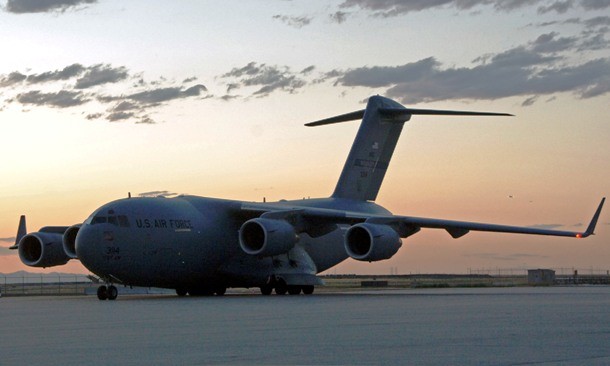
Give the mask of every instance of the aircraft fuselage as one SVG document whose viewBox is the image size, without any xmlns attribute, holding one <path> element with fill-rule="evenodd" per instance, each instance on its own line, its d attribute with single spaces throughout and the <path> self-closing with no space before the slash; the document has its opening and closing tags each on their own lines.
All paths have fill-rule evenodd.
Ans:
<svg viewBox="0 0 610 366">
<path fill-rule="evenodd" d="M 180 196 L 175 198 L 131 198 L 114 201 L 100 207 L 83 223 L 76 237 L 76 253 L 83 265 L 100 277 L 128 285 L 174 288 L 187 288 L 216 285 L 221 282 L 228 287 L 251 287 L 260 286 L 266 282 L 270 274 L 304 270 L 314 275 L 339 263 L 348 257 L 343 246 L 344 227 L 340 227 L 315 239 L 303 233 L 294 248 L 287 254 L 273 257 L 259 257 L 246 254 L 240 247 L 237 233 L 244 220 L 258 216 L 250 213 L 241 206 L 253 203 L 191 196 Z M 371 202 L 327 198 L 255 204 L 275 210 L 290 210 L 313 207 L 338 209 L 367 214 L 390 214 L 383 207 Z"/>
</svg>

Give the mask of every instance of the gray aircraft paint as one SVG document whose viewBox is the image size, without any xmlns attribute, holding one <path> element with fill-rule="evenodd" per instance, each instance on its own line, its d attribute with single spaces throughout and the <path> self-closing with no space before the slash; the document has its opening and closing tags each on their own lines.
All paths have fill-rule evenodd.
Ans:
<svg viewBox="0 0 610 366">
<path fill-rule="evenodd" d="M 374 97 L 369 99 L 360 127 L 332 197 L 374 201 L 376 198 L 402 130 L 404 122 L 385 121 L 379 114 L 379 108 L 390 108 L 405 109 L 399 104 L 385 98 Z"/>
<path fill-rule="evenodd" d="M 400 240 L 416 233 L 422 228 L 438 228 L 446 230 L 454 239 L 473 231 L 484 231 L 574 237 L 587 237 L 593 233 L 605 199 L 602 200 L 585 232 L 573 232 L 393 215 L 387 210 L 372 201 L 376 198 L 404 123 L 414 115 L 507 115 L 495 113 L 409 109 L 387 98 L 375 96 L 369 99 L 366 109 L 310 123 L 314 126 L 347 121 L 362 118 L 362 122 L 334 192 L 330 198 L 258 203 L 189 196 L 121 199 L 104 205 L 94 212 L 83 224 L 70 227 L 48 227 L 26 235 L 25 218 L 21 218 L 18 231 L 18 240 L 12 249 L 18 249 L 23 262 L 31 266 L 46 267 L 63 264 L 71 258 L 78 258 L 84 266 L 107 282 L 138 286 L 149 286 L 187 290 L 192 294 L 201 293 L 200 289 L 221 290 L 230 287 L 267 287 L 275 284 L 278 293 L 278 283 L 303 289 L 323 283 L 315 275 L 334 266 L 351 256 L 360 260 L 382 260 L 391 257 L 401 246 Z M 258 245 L 257 235 L 264 238 L 262 245 Z M 250 246 L 251 236 L 255 245 Z M 249 231 L 250 227 L 261 229 Z"/>
</svg>

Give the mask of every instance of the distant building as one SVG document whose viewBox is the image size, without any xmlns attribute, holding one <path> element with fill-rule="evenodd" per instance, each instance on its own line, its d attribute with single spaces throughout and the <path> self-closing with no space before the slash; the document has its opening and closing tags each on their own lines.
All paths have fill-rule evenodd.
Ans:
<svg viewBox="0 0 610 366">
<path fill-rule="evenodd" d="M 554 284 L 555 278 L 555 271 L 550 269 L 529 269 L 528 272 L 528 284 L 531 286 L 550 286 Z"/>
</svg>

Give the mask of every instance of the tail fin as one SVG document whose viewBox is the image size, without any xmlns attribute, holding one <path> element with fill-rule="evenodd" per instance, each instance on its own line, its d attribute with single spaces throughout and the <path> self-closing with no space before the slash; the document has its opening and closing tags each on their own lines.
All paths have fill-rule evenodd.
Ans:
<svg viewBox="0 0 610 366">
<path fill-rule="evenodd" d="M 13 246 L 9 247 L 9 249 L 18 249 L 18 246 L 20 241 L 27 233 L 26 223 L 26 219 L 25 215 L 21 215 L 18 226 L 18 229 L 16 238 L 15 243 Z"/>
<path fill-rule="evenodd" d="M 362 118 L 360 127 L 332 197 L 375 201 L 404 124 L 413 115 L 453 115 L 470 116 L 481 115 L 488 116 L 493 115 L 510 116 L 510 114 L 481 112 L 411 109 L 405 107 L 390 99 L 379 96 L 374 96 L 369 98 L 366 109 L 309 123 L 305 126 L 316 126 L 355 120 Z"/>
</svg>

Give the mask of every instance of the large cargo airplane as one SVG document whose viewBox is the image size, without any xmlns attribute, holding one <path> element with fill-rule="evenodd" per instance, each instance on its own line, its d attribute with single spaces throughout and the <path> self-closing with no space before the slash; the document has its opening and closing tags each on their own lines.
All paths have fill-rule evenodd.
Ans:
<svg viewBox="0 0 610 366">
<path fill-rule="evenodd" d="M 575 232 L 394 215 L 380 205 L 374 203 L 404 124 L 414 115 L 509 116 L 498 113 L 409 109 L 392 100 L 379 96 L 369 98 L 366 109 L 310 123 L 307 127 L 363 119 L 334 192 L 329 198 L 257 203 L 183 195 L 173 198 L 153 197 L 125 198 L 105 204 L 92 213 L 83 223 L 67 227 L 43 227 L 38 232 L 27 233 L 24 215 L 20 220 L 16 242 L 12 249 L 18 249 L 20 258 L 27 266 L 46 267 L 62 265 L 72 259 L 77 259 L 105 282 L 97 291 L 99 300 L 116 299 L 118 292 L 115 285 L 155 287 L 175 289 L 178 295 L 223 295 L 228 287 L 259 287 L 262 294 L 312 294 L 315 286 L 324 284 L 316 275 L 350 258 L 368 262 L 390 259 L 402 245 L 401 238 L 406 238 L 425 228 L 445 229 L 454 239 L 475 231 L 549 235 L 582 238 L 593 235 L 605 198 L 601 202 L 585 232 Z"/>
</svg>

